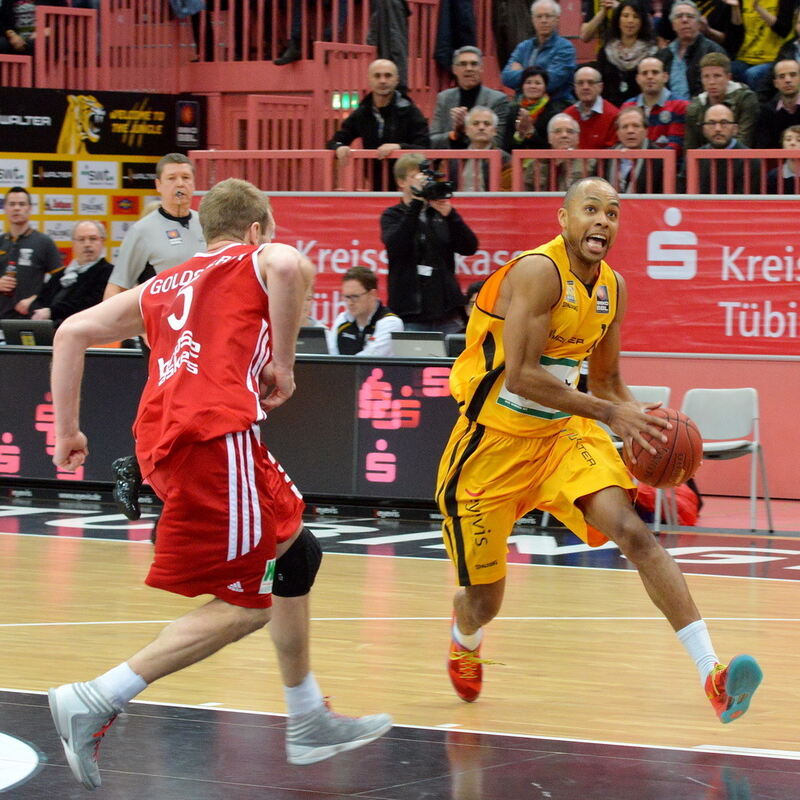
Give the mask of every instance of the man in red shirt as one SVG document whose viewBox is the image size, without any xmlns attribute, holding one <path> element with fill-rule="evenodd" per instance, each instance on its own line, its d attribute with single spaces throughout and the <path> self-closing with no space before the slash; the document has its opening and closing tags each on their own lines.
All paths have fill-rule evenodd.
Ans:
<svg viewBox="0 0 800 800">
<path fill-rule="evenodd" d="M 386 714 L 352 720 L 330 713 L 308 666 L 307 595 L 321 557 L 314 536 L 302 527 L 302 498 L 273 457 L 260 445 L 258 423 L 294 394 L 295 342 L 311 277 L 294 247 L 267 243 L 275 230 L 268 199 L 252 184 L 232 178 L 215 186 L 203 199 L 199 212 L 209 250 L 65 321 L 54 341 L 52 387 L 56 419 L 55 464 L 71 471 L 83 464 L 88 453 L 86 436 L 79 430 L 79 396 L 85 349 L 93 345 L 146 334 L 151 347 L 150 368 L 134 427 L 138 463 L 164 504 L 147 584 L 189 597 L 211 593 L 213 600 L 168 625 L 156 639 L 126 661 L 91 681 L 64 685 L 49 691 L 50 708 L 73 775 L 89 790 L 100 785 L 96 746 L 118 713 L 151 682 L 199 661 L 265 625 L 270 619 L 274 581 L 278 630 L 273 632 L 289 705 L 286 754 L 292 764 L 312 763 L 376 739 L 392 725 Z M 300 660 L 279 658 L 291 646 L 299 644 Z"/>
<path fill-rule="evenodd" d="M 615 121 L 619 109 L 602 97 L 603 84 L 601 74 L 594 67 L 581 67 L 574 74 L 574 89 L 578 102 L 567 108 L 565 112 L 578 121 L 580 129 L 579 149 L 605 149 L 613 147 L 617 141 Z"/>
</svg>

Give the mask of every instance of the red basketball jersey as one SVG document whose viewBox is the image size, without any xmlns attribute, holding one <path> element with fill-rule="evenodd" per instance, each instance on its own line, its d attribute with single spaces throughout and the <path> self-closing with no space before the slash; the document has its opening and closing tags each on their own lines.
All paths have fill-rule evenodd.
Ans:
<svg viewBox="0 0 800 800">
<path fill-rule="evenodd" d="M 141 398 L 134 428 L 137 457 L 144 476 L 175 448 L 190 442 L 210 440 L 228 433 L 244 431 L 266 416 L 259 404 L 258 375 L 272 357 L 267 287 L 258 269 L 257 256 L 263 247 L 233 244 L 210 253 L 198 254 L 183 264 L 164 271 L 145 283 L 139 300 L 150 350 L 148 379 Z"/>
</svg>

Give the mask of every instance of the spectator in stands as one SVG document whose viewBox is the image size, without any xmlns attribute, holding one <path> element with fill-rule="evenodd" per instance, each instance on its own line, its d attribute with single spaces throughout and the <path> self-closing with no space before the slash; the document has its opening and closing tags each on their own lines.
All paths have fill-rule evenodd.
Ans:
<svg viewBox="0 0 800 800">
<path fill-rule="evenodd" d="M 769 171 L 767 178 L 767 193 L 772 194 L 779 194 L 796 195 L 800 194 L 800 159 L 786 159 L 780 167 L 776 167 Z M 800 150 L 800 125 L 792 125 L 782 133 L 781 144 L 784 149 Z"/>
<path fill-rule="evenodd" d="M 468 150 L 486 150 L 497 149 L 494 144 L 498 121 L 497 115 L 489 108 L 481 106 L 475 106 L 467 113 L 465 129 L 469 143 Z M 458 191 L 486 191 L 489 187 L 489 162 L 485 159 L 471 159 L 466 161 L 454 160 L 450 162 L 449 178 L 457 184 Z M 510 155 L 505 151 L 501 151 L 503 168 L 507 167 L 510 162 Z"/>
<path fill-rule="evenodd" d="M 72 231 L 73 259 L 66 268 L 47 282 L 30 306 L 31 318 L 35 320 L 52 320 L 56 328 L 69 316 L 102 301 L 105 287 L 113 267 L 104 257 L 106 233 L 102 224 L 93 220 L 76 223 Z"/>
<path fill-rule="evenodd" d="M 545 159 L 537 162 L 532 159 L 523 166 L 526 189 L 536 191 L 553 191 L 564 192 L 577 179 L 595 174 L 597 160 L 568 157 L 555 159 Z M 566 151 L 578 149 L 580 130 L 577 120 L 565 113 L 560 113 L 553 116 L 548 124 L 548 141 L 552 150 Z"/>
<path fill-rule="evenodd" d="M 610 161 L 607 178 L 619 193 L 663 193 L 663 162 L 659 160 L 636 159 L 631 152 L 631 158 Z M 619 142 L 613 149 L 628 151 L 648 149 L 656 149 L 647 138 L 647 119 L 644 111 L 640 106 L 632 105 L 620 110 L 616 122 Z"/>
<path fill-rule="evenodd" d="M 390 60 L 378 59 L 370 64 L 368 70 L 369 93 L 363 97 L 360 104 L 343 122 L 341 127 L 327 144 L 327 148 L 335 150 L 338 161 L 346 163 L 351 151 L 350 144 L 360 138 L 364 149 L 377 150 L 379 160 L 385 159 L 389 154 L 399 149 L 430 148 L 430 139 L 427 121 L 421 111 L 412 101 L 397 90 L 399 78 L 396 66 Z M 376 167 L 373 174 L 373 189 L 395 188 L 391 182 L 385 183 L 383 171 Z"/>
<path fill-rule="evenodd" d="M 737 140 L 746 147 L 753 147 L 755 132 L 755 125 L 759 112 L 758 96 L 746 86 L 731 79 L 730 59 L 724 54 L 715 52 L 705 55 L 700 62 L 702 83 L 704 90 L 689 103 L 686 116 L 685 149 L 694 149 L 702 146 L 705 142 L 703 131 L 703 123 L 705 112 L 710 106 L 723 103 L 731 108 L 738 127 Z"/>
<path fill-rule="evenodd" d="M 703 56 L 710 52 L 725 52 L 723 47 L 700 33 L 700 14 L 694 0 L 683 0 L 673 5 L 669 15 L 676 37 L 669 45 L 658 52 L 658 57 L 662 60 L 669 75 L 669 89 L 676 98 L 688 100 L 702 91 L 699 62 Z"/>
<path fill-rule="evenodd" d="M 791 60 L 800 61 L 800 14 L 798 14 L 795 23 L 795 36 L 790 40 L 785 42 L 782 46 L 777 56 L 776 63 L 783 60 Z"/>
<path fill-rule="evenodd" d="M 730 194 L 755 194 L 760 192 L 760 165 L 756 159 L 732 159 L 719 160 L 700 160 L 700 193 L 721 195 Z M 743 150 L 747 148 L 737 140 L 738 129 L 731 109 L 722 103 L 712 106 L 706 110 L 703 125 L 704 134 L 708 142 L 700 150 L 715 149 Z"/>
<path fill-rule="evenodd" d="M 478 238 L 454 208 L 451 199 L 425 201 L 419 195 L 427 181 L 420 168 L 427 161 L 423 154 L 413 153 L 399 157 L 394 166 L 395 177 L 402 194 L 401 202 L 384 210 L 380 219 L 382 241 L 386 247 L 388 260 L 389 305 L 403 321 L 406 330 L 438 330 L 446 334 L 463 332 L 465 322 L 464 299 L 455 276 L 455 254 L 471 255 L 478 249 Z"/>
<path fill-rule="evenodd" d="M 548 78 L 546 71 L 536 67 L 527 67 L 522 74 L 522 93 L 519 100 L 512 108 L 506 128 L 503 150 L 510 152 L 515 149 L 543 149 L 549 147 L 547 136 L 547 124 L 553 115 L 566 109 L 569 104 L 567 100 L 553 100 L 547 92 Z"/>
<path fill-rule="evenodd" d="M 41 5 L 65 7 L 70 4 L 65 0 L 0 0 L 0 30 L 3 34 L 0 38 L 0 54 L 33 55 L 36 37 L 35 22 L 35 6 Z"/>
<path fill-rule="evenodd" d="M 285 48 L 278 58 L 274 62 L 277 66 L 285 65 L 301 59 L 302 21 L 303 4 L 310 10 L 318 4 L 306 2 L 306 0 L 293 0 L 292 9 L 292 22 L 290 36 Z M 340 0 L 338 7 L 338 31 L 340 32 L 344 29 L 347 19 L 348 3 L 344 0 Z M 327 21 L 323 33 L 323 41 L 332 41 L 332 26 L 330 21 Z M 330 8 L 332 4 L 329 0 L 323 4 L 326 8 Z M 266 13 L 270 12 L 268 3 Z"/>
<path fill-rule="evenodd" d="M 756 126 L 756 147 L 774 149 L 780 147 L 782 133 L 786 128 L 800 123 L 800 63 L 792 58 L 775 63 L 773 70 L 773 83 L 778 92 L 769 102 L 762 104 Z"/>
<path fill-rule="evenodd" d="M 465 312 L 468 318 L 471 314 L 478 294 L 485 281 L 483 280 L 479 280 L 471 283 L 468 287 L 465 294 Z"/>
<path fill-rule="evenodd" d="M 615 122 L 619 109 L 602 97 L 603 85 L 601 74 L 593 67 L 586 66 L 578 69 L 574 77 L 574 90 L 578 101 L 567 108 L 565 112 L 578 121 L 580 128 L 579 149 L 587 149 L 610 148 L 616 143 Z"/>
<path fill-rule="evenodd" d="M 614 12 L 618 9 L 620 4 L 619 0 L 582 0 L 582 22 L 580 30 L 580 39 L 584 42 L 589 42 L 596 38 L 598 39 L 598 50 L 601 49 L 610 36 L 611 23 Z"/>
<path fill-rule="evenodd" d="M 62 269 L 62 259 L 57 247 L 50 237 L 36 230 L 30 225 L 31 199 L 27 190 L 16 185 L 7 191 L 4 202 L 4 210 L 8 220 L 8 231 L 0 235 L 0 318 L 20 319 L 29 317 L 29 307 L 41 291 L 44 284 Z"/>
<path fill-rule="evenodd" d="M 158 208 L 138 220 L 127 232 L 121 246 L 105 291 L 105 299 L 143 282 L 155 274 L 185 261 L 206 248 L 197 212 L 191 209 L 191 202 L 195 189 L 193 163 L 182 153 L 170 153 L 161 158 L 157 164 L 155 186 L 161 199 Z"/>
<path fill-rule="evenodd" d="M 596 65 L 602 77 L 604 98 L 617 107 L 637 94 L 638 89 L 636 81 L 637 66 L 642 59 L 655 54 L 658 48 L 654 40 L 651 18 L 646 9 L 643 0 L 621 0 L 613 11 L 608 39 L 600 48 L 598 52 Z"/>
<path fill-rule="evenodd" d="M 522 73 L 527 66 L 539 67 L 547 71 L 549 78 L 548 86 L 550 95 L 555 99 L 571 99 L 571 82 L 576 66 L 576 53 L 573 44 L 557 33 L 561 10 L 560 5 L 554 0 L 534 0 L 531 9 L 534 32 L 534 36 L 519 43 L 510 56 L 502 72 L 502 81 L 504 85 L 518 92 L 521 87 Z"/>
<path fill-rule="evenodd" d="M 530 10 L 530 0 L 493 0 L 491 5 L 492 21 L 492 28 L 496 47 L 495 52 L 499 64 L 505 64 L 516 46 L 520 41 L 530 38 L 533 34 L 533 29 Z"/>
<path fill-rule="evenodd" d="M 343 277 L 342 295 L 348 307 L 337 316 L 329 333 L 328 340 L 329 353 L 337 355 L 356 355 L 366 357 L 377 357 L 392 356 L 392 332 L 404 330 L 402 319 L 381 303 L 378 293 L 378 283 L 376 274 L 368 268 L 356 266 L 347 270 Z"/>
<path fill-rule="evenodd" d="M 465 122 L 467 111 L 477 105 L 488 107 L 498 115 L 498 131 L 495 144 L 500 148 L 504 140 L 506 125 L 509 121 L 510 105 L 509 98 L 502 92 L 482 86 L 483 62 L 481 50 L 473 46 L 466 46 L 454 51 L 452 68 L 457 83 L 456 87 L 440 91 L 437 97 L 430 129 L 431 148 L 444 149 L 454 146 L 467 147 L 468 143 L 465 131 Z"/>
<path fill-rule="evenodd" d="M 744 31 L 741 4 L 740 0 L 698 0 L 699 19 L 701 32 L 707 37 L 723 47 L 731 59 L 735 57 L 744 38 Z M 665 44 L 674 40 L 675 33 L 669 17 L 675 0 L 664 0 L 661 4 L 661 13 L 655 25 L 657 38 Z"/>
<path fill-rule="evenodd" d="M 648 122 L 648 139 L 654 146 L 674 149 L 678 158 L 682 155 L 685 129 L 685 117 L 688 101 L 674 97 L 667 87 L 669 76 L 661 59 L 653 57 L 647 57 L 640 62 L 637 68 L 637 82 L 642 92 L 634 99 L 623 104 L 623 108 L 633 105 L 639 106 L 645 111 Z"/>
<path fill-rule="evenodd" d="M 735 79 L 744 82 L 757 93 L 763 91 L 767 86 L 772 65 L 778 57 L 781 48 L 791 31 L 797 9 L 797 0 L 753 0 L 753 3 L 742 3 L 742 10 L 744 25 L 744 39 L 732 64 L 732 72 Z"/>
</svg>

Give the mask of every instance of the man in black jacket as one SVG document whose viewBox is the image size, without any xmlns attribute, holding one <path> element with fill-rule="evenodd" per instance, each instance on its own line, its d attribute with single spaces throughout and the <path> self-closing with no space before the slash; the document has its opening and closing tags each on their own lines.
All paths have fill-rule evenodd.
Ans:
<svg viewBox="0 0 800 800">
<path fill-rule="evenodd" d="M 401 202 L 384 210 L 381 216 L 381 236 L 387 250 L 389 272 L 388 276 L 389 306 L 403 321 L 406 330 L 438 330 L 446 334 L 461 332 L 465 326 L 464 297 L 455 278 L 455 254 L 471 255 L 478 249 L 478 238 L 454 208 L 449 198 L 426 201 L 417 194 L 427 179 L 419 170 L 425 158 L 421 153 L 411 153 L 396 160 L 394 176 L 403 195 Z"/>
<path fill-rule="evenodd" d="M 346 163 L 351 151 L 350 144 L 357 139 L 361 139 L 363 149 L 378 150 L 378 160 L 382 161 L 392 152 L 399 149 L 428 148 L 430 143 L 427 119 L 412 101 L 397 90 L 399 80 L 397 68 L 394 63 L 385 59 L 378 59 L 370 64 L 368 71 L 369 93 L 362 98 L 361 103 L 344 121 L 341 127 L 327 144 L 328 149 L 335 150 L 340 163 Z M 377 164 L 374 169 L 372 184 L 374 190 L 392 189 L 391 173 L 387 172 L 389 180 L 385 182 L 382 164 Z"/>
<path fill-rule="evenodd" d="M 30 307 L 31 318 L 35 320 L 52 319 L 56 328 L 69 316 L 102 301 L 105 288 L 113 267 L 103 256 L 106 236 L 102 224 L 92 221 L 76 223 L 72 235 L 74 260 L 62 271 L 50 278 Z"/>
<path fill-rule="evenodd" d="M 703 91 L 701 76 L 700 59 L 709 52 L 725 53 L 724 48 L 701 33 L 700 12 L 693 0 L 682 0 L 673 5 L 669 15 L 676 37 L 669 45 L 658 52 L 657 57 L 664 63 L 666 71 L 671 75 L 668 86 L 674 97 L 689 100 Z"/>
</svg>

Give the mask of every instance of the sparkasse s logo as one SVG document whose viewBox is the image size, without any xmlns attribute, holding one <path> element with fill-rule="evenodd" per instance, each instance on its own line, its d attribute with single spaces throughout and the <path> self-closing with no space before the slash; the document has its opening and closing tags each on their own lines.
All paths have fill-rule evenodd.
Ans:
<svg viewBox="0 0 800 800">
<path fill-rule="evenodd" d="M 691 280 L 697 275 L 697 248 L 698 240 L 695 232 L 683 230 L 656 230 L 649 234 L 647 242 L 647 276 L 656 280 Z M 664 223 L 673 229 L 681 223 L 682 217 L 680 209 L 670 206 L 664 213 Z"/>
</svg>

